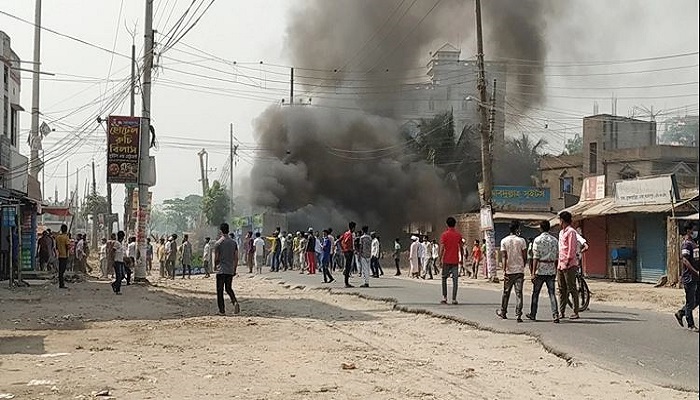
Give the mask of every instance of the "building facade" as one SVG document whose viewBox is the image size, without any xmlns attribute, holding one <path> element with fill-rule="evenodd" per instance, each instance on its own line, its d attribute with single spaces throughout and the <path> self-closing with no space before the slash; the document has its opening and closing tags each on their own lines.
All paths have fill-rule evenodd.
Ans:
<svg viewBox="0 0 700 400">
<path fill-rule="evenodd" d="M 20 57 L 12 50 L 10 37 L 0 30 L 0 61 L 3 71 L 3 79 L 0 85 L 0 113 L 2 124 L 0 128 L 0 205 L 2 209 L 0 232 L 0 279 L 7 279 L 11 262 L 13 266 L 19 266 L 24 270 L 33 270 L 36 251 L 36 236 L 37 214 L 41 208 L 41 194 L 38 180 L 31 178 L 28 173 L 28 158 L 19 152 L 20 139 L 19 120 L 20 112 L 25 110 L 20 106 L 21 83 L 20 68 Z"/>
<path fill-rule="evenodd" d="M 418 125 L 421 119 L 428 119 L 448 111 L 453 111 L 455 129 L 455 141 L 460 140 L 462 132 L 469 132 L 475 140 L 480 140 L 479 132 L 480 112 L 479 94 L 477 87 L 478 69 L 475 61 L 461 59 L 461 51 L 450 44 L 446 44 L 432 54 L 426 66 L 429 81 L 423 84 L 407 85 L 402 89 L 401 101 L 397 102 L 395 113 L 398 119 L 408 124 Z M 487 62 L 485 66 L 487 90 L 490 102 L 494 78 L 497 82 L 496 101 L 497 108 L 504 108 L 507 83 L 507 69 L 505 63 Z M 505 120 L 505 113 L 497 112 L 494 127 L 494 143 L 497 145 L 504 142 Z"/>
</svg>

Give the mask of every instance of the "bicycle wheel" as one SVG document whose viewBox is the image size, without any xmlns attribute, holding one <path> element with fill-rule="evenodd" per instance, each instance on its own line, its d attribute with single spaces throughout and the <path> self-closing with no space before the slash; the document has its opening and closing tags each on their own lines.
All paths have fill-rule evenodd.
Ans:
<svg viewBox="0 0 700 400">
<path fill-rule="evenodd" d="M 585 280 L 581 276 L 579 283 L 579 291 L 580 311 L 585 311 L 589 308 L 590 302 L 590 291 L 588 286 Z"/>
<path fill-rule="evenodd" d="M 577 277 L 577 288 L 579 304 L 579 311 L 585 311 L 588 309 L 590 302 L 590 291 L 587 284 L 583 278 L 584 277 Z M 570 295 L 567 301 L 568 306 L 573 310 L 573 302 Z"/>
</svg>

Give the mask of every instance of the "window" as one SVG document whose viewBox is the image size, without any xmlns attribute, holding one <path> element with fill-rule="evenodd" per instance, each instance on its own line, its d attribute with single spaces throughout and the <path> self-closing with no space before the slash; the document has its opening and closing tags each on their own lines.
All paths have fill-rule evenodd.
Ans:
<svg viewBox="0 0 700 400">
<path fill-rule="evenodd" d="M 560 180 L 560 198 L 564 198 L 566 193 L 567 194 L 572 194 L 573 192 L 573 177 L 561 177 Z"/>
<path fill-rule="evenodd" d="M 3 109 L 3 132 L 5 136 L 8 136 L 9 130 L 9 117 L 8 113 L 9 105 L 9 100 L 7 96 L 4 96 Z"/>
<path fill-rule="evenodd" d="M 3 78 L 5 91 L 8 91 L 8 89 L 9 83 L 8 85 L 9 79 L 9 69 L 7 65 L 4 65 L 4 73 Z"/>
<path fill-rule="evenodd" d="M 18 119 L 18 111 L 14 109 L 11 110 L 10 119 L 11 117 L 10 126 L 10 132 L 11 142 L 12 146 L 17 147 L 18 131 L 17 123 Z"/>
<path fill-rule="evenodd" d="M 594 174 L 598 173 L 597 172 L 597 143 L 590 143 L 589 146 L 589 173 Z"/>
<path fill-rule="evenodd" d="M 430 111 L 434 111 L 435 107 L 434 101 L 433 100 L 429 100 L 428 104 L 428 108 Z"/>
</svg>

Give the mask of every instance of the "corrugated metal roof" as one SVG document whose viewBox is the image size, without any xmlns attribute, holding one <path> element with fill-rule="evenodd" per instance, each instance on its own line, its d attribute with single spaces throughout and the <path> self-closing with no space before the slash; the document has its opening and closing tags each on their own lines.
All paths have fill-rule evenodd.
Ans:
<svg viewBox="0 0 700 400">
<path fill-rule="evenodd" d="M 522 212 L 521 212 L 512 211 L 510 212 L 494 212 L 493 217 L 494 221 L 503 220 L 539 221 L 548 220 L 554 216 L 555 217 L 556 215 L 549 213 Z"/>
</svg>

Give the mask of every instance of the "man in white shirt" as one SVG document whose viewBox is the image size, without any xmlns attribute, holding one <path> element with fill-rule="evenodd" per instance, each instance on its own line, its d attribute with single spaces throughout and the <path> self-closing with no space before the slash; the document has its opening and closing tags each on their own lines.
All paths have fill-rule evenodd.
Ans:
<svg viewBox="0 0 700 400">
<path fill-rule="evenodd" d="M 434 272 L 435 275 L 438 275 L 440 272 L 438 265 L 439 264 L 438 260 L 439 256 L 439 245 L 436 239 L 432 239 L 432 265 Z"/>
<path fill-rule="evenodd" d="M 107 259 L 107 239 L 102 237 L 99 247 L 99 251 L 100 273 L 100 279 L 104 279 L 108 278 Z"/>
<path fill-rule="evenodd" d="M 422 254 L 423 271 L 422 275 L 422 279 L 425 279 L 428 274 L 431 281 L 433 279 L 432 264 L 433 263 L 432 250 L 433 247 L 429 240 L 424 236 L 421 243 L 423 251 Z"/>
<path fill-rule="evenodd" d="M 501 307 L 497 312 L 498 316 L 503 319 L 507 319 L 507 310 L 511 291 L 515 286 L 516 300 L 517 298 L 516 311 L 517 322 L 522 322 L 523 294 L 523 289 L 525 264 L 527 249 L 527 242 L 523 238 L 519 236 L 520 226 L 519 221 L 512 221 L 510 225 L 510 235 L 505 238 L 501 241 L 501 251 L 503 259 L 504 277 L 504 286 Z"/>
<path fill-rule="evenodd" d="M 211 246 L 211 241 L 210 237 L 205 237 L 205 244 L 203 250 L 202 262 L 205 273 L 205 278 L 210 277 L 212 249 Z"/>
<path fill-rule="evenodd" d="M 254 257 L 256 270 L 258 274 L 262 274 L 262 269 L 265 263 L 265 241 L 261 237 L 260 232 L 255 232 L 255 240 L 253 241 L 254 251 Z"/>
<path fill-rule="evenodd" d="M 372 273 L 372 277 L 379 278 L 380 274 L 381 267 L 379 263 L 380 253 L 380 242 L 376 232 L 372 232 L 370 235 L 372 239 L 371 246 L 371 251 L 370 268 Z M 383 270 L 382 273 L 383 276 Z"/>
</svg>

